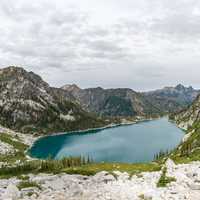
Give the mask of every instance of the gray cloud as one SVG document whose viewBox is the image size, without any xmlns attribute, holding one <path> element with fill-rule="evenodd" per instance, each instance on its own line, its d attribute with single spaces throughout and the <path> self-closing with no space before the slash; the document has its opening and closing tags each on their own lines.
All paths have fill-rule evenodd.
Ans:
<svg viewBox="0 0 200 200">
<path fill-rule="evenodd" d="M 139 1 L 127 0 L 123 1 L 105 0 L 98 1 L 88 0 L 83 1 L 79 0 L 70 0 L 66 1 L 62 0 L 55 1 L 51 0 L 37 0 L 33 1 L 27 0 L 1 0 L 0 5 L 0 54 L 1 66 L 12 65 L 19 65 L 42 75 L 50 84 L 58 86 L 67 83 L 77 83 L 84 87 L 90 87 L 100 85 L 106 87 L 131 87 L 135 89 L 148 89 L 177 83 L 182 80 L 183 83 L 194 85 L 200 87 L 197 83 L 197 75 L 200 71 L 198 67 L 200 63 L 199 57 L 200 51 L 199 40 L 200 28 L 200 3 L 196 0 L 174 0 L 173 2 L 166 0 L 156 0 L 152 1 L 146 0 Z M 194 72 L 190 78 L 188 75 L 192 68 Z"/>
</svg>

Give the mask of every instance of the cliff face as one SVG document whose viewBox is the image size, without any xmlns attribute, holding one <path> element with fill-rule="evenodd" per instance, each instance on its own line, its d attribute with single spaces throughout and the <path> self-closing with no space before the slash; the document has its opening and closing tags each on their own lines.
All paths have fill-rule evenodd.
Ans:
<svg viewBox="0 0 200 200">
<path fill-rule="evenodd" d="M 189 128 L 190 128 L 196 124 L 200 123 L 200 94 L 189 107 L 180 112 L 174 114 L 172 117 L 180 127 L 186 130 Z"/>
<path fill-rule="evenodd" d="M 186 130 L 186 134 L 182 141 L 182 142 L 172 155 L 175 160 L 188 161 L 186 162 L 200 160 L 200 95 L 199 95 L 192 104 L 186 109 L 180 112 L 171 115 L 171 119 L 175 121 L 179 127 L 185 130 Z"/>
<path fill-rule="evenodd" d="M 162 111 L 165 112 L 170 112 L 168 113 L 180 111 L 184 108 L 185 108 L 193 102 L 200 92 L 199 90 L 196 90 L 191 87 L 184 87 L 184 86 L 180 84 L 175 87 L 165 87 L 165 88 L 149 92 L 144 93 L 145 96 L 157 107 Z"/>
<path fill-rule="evenodd" d="M 21 68 L 13 67 L 9 67 L 0 70 L 0 123 L 5 126 L 25 132 L 37 132 L 41 133 L 70 130 L 94 127 L 104 123 L 99 119 L 84 111 L 75 101 L 74 97 L 69 93 L 61 89 L 52 88 L 37 75 L 32 72 L 28 72 Z"/>
<path fill-rule="evenodd" d="M 109 89 L 104 89 L 100 87 L 95 88 L 81 89 L 76 86 L 72 85 L 66 85 L 68 86 L 64 86 L 61 88 L 72 94 L 77 100 L 86 110 L 97 113 L 104 116 L 133 116 L 140 115 L 155 114 L 160 113 L 159 108 L 156 107 L 152 104 L 142 95 L 132 90 L 127 88 Z"/>
<path fill-rule="evenodd" d="M 74 96 L 77 100 L 86 110 L 97 113 L 101 115 L 108 116 L 124 116 L 147 115 L 155 115 L 179 111 L 184 108 L 191 104 L 196 97 L 199 93 L 199 91 L 195 90 L 191 87 L 187 88 L 181 85 L 177 85 L 176 87 L 166 87 L 162 89 L 149 92 L 141 93 L 136 92 L 131 89 L 126 88 L 110 89 L 104 89 L 100 87 L 96 88 L 82 89 L 75 85 L 66 85 L 61 88 Z"/>
<path fill-rule="evenodd" d="M 24 68 L 11 67 L 0 69 L 0 123 L 4 126 L 25 132 L 35 132 L 44 133 L 65 131 L 103 126 L 109 122 L 102 119 L 102 116 L 120 117 L 147 116 L 154 116 L 179 110 L 188 106 L 198 93 L 198 91 L 190 87 L 186 88 L 180 85 L 174 88 L 165 88 L 163 89 L 145 93 L 139 93 L 127 88 L 110 89 L 96 88 L 82 89 L 75 85 L 66 85 L 61 88 L 55 88 L 51 87 L 39 76 L 32 72 L 28 72 L 23 69 Z"/>
</svg>

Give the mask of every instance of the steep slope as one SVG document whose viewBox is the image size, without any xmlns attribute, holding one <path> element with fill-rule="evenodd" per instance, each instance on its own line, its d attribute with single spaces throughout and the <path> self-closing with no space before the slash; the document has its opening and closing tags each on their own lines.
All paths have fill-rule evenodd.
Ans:
<svg viewBox="0 0 200 200">
<path fill-rule="evenodd" d="M 146 97 L 145 99 L 143 95 L 132 90 L 127 88 L 109 89 L 104 89 L 100 87 L 94 88 L 82 89 L 75 85 L 66 85 L 61 88 L 72 94 L 77 100 L 86 110 L 97 113 L 104 116 L 123 116 L 128 117 L 126 116 L 147 115 L 152 115 L 160 113 L 160 110 L 151 103 L 150 103 Z"/>
<path fill-rule="evenodd" d="M 191 105 L 186 109 L 178 113 L 173 114 L 169 117 L 177 123 L 179 127 L 185 130 L 186 130 L 186 134 L 177 150 L 175 151 L 173 155 L 174 159 L 180 160 L 185 162 L 186 161 L 200 160 L 200 94 Z"/>
<path fill-rule="evenodd" d="M 191 104 L 200 92 L 199 90 L 196 90 L 191 87 L 184 87 L 184 86 L 180 84 L 175 87 L 165 87 L 165 88 L 149 92 L 143 93 L 148 100 L 150 101 L 163 112 L 170 112 L 179 111 Z"/>
<path fill-rule="evenodd" d="M 171 119 L 175 120 L 178 125 L 183 129 L 187 130 L 193 126 L 194 126 L 195 123 L 199 123 L 200 121 L 200 95 L 198 95 L 196 99 L 194 101 L 189 107 L 185 109 L 180 112 L 177 112 L 171 115 Z"/>
<path fill-rule="evenodd" d="M 177 85 L 176 87 L 166 87 L 162 89 L 149 92 L 139 93 L 127 88 L 109 89 L 104 89 L 100 87 L 96 88 L 82 89 L 77 86 L 78 85 L 66 85 L 61 88 L 72 94 L 77 100 L 86 110 L 97 113 L 101 115 L 108 116 L 124 116 L 147 115 L 158 115 L 172 112 L 181 110 L 191 104 L 196 97 L 199 93 L 199 91 L 195 90 L 191 87 L 187 88 L 181 85 Z"/>
<path fill-rule="evenodd" d="M 105 124 L 103 120 L 99 119 L 83 110 L 75 101 L 74 97 L 69 93 L 61 89 L 52 88 L 37 75 L 32 72 L 28 72 L 21 68 L 15 67 L 9 67 L 0 70 L 0 123 L 5 126 L 11 128 L 25 132 L 30 132 L 47 133 L 73 130 L 77 129 L 81 129 L 90 128 L 98 126 Z"/>
</svg>

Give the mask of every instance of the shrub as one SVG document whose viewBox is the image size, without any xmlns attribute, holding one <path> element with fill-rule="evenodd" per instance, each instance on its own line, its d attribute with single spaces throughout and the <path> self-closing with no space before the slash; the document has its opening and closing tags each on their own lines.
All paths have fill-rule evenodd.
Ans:
<svg viewBox="0 0 200 200">
<path fill-rule="evenodd" d="M 160 178 L 157 184 L 157 187 L 166 187 L 168 183 L 175 181 L 177 180 L 173 177 L 167 177 L 166 174 L 167 172 L 167 168 L 165 167 L 162 171 L 161 177 Z"/>
<path fill-rule="evenodd" d="M 17 186 L 19 190 L 24 189 L 22 188 L 36 187 L 39 189 L 41 189 L 40 185 L 39 185 L 35 182 L 27 181 L 23 181 L 21 182 L 17 185 Z"/>
</svg>

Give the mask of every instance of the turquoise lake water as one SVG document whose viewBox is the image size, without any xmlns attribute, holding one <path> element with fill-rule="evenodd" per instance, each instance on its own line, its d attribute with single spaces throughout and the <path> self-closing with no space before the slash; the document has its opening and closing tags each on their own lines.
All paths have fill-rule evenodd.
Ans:
<svg viewBox="0 0 200 200">
<path fill-rule="evenodd" d="M 137 162 L 146 162 L 150 161 L 154 159 L 154 155 L 160 151 L 172 150 L 179 144 L 184 134 L 185 133 L 174 124 L 168 121 L 167 118 L 162 118 L 154 120 L 143 122 L 131 125 L 119 126 L 114 128 L 110 128 L 102 130 L 95 130 L 83 132 L 76 132 L 68 134 L 53 136 L 44 137 L 36 141 L 32 147 L 29 152 L 31 156 L 39 158 L 46 158 L 50 156 L 55 159 L 60 159 L 67 156 L 83 156 L 93 158 L 94 161 L 99 162 L 105 161 L 106 162 L 126 162 L 130 163 Z"/>
</svg>

